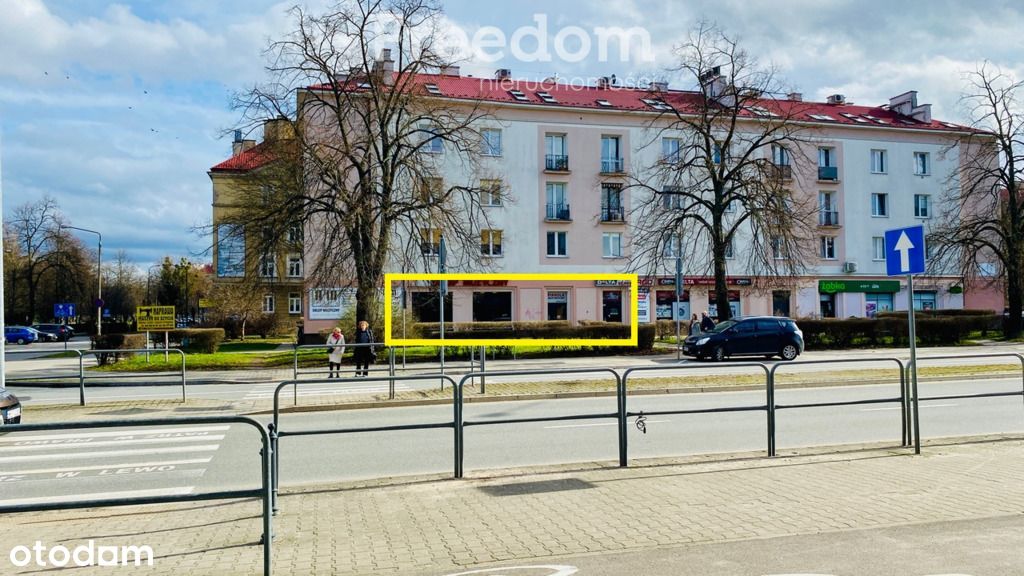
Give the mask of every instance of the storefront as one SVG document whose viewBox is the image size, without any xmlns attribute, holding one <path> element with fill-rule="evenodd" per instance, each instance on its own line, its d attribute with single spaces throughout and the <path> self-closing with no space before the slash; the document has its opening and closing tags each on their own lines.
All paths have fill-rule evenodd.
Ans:
<svg viewBox="0 0 1024 576">
<path fill-rule="evenodd" d="M 900 283 L 896 280 L 852 280 L 839 279 L 835 280 L 822 280 L 818 282 L 819 315 L 824 318 L 867 317 L 875 317 L 879 312 L 895 310 L 895 296 L 900 290 Z"/>
</svg>

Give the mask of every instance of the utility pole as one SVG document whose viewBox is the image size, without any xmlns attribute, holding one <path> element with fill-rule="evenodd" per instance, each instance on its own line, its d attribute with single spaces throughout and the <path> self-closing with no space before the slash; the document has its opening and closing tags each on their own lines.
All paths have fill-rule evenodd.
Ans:
<svg viewBox="0 0 1024 576">
<path fill-rule="evenodd" d="M 445 349 L 443 343 L 444 339 L 445 319 L 445 299 L 448 289 L 448 285 L 447 280 L 442 279 L 439 284 L 440 304 L 440 337 L 442 345 L 440 351 L 440 371 L 443 376 L 444 373 Z M 443 234 L 441 234 L 439 240 L 439 273 L 446 274 L 446 246 Z"/>
<path fill-rule="evenodd" d="M 58 234 L 61 228 L 72 229 L 98 235 L 97 270 L 97 314 L 96 318 L 97 336 L 102 335 L 102 311 L 103 307 L 102 292 L 102 236 L 100 232 L 93 230 L 72 226 L 63 225 L 58 228 Z"/>
</svg>

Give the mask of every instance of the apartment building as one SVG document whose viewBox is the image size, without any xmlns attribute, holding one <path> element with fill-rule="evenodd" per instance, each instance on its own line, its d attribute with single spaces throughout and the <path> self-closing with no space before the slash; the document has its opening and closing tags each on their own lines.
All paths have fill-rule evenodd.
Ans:
<svg viewBox="0 0 1024 576">
<path fill-rule="evenodd" d="M 641 257 L 658 261 L 641 268 L 638 321 L 647 322 L 715 310 L 714 286 L 705 262 L 684 262 L 682 299 L 676 302 L 673 251 L 640 255 L 633 252 L 632 208 L 650 200 L 626 185 L 630 178 L 643 178 L 645 169 L 678 150 L 679 142 L 660 125 L 667 106 L 681 109 L 703 93 L 668 89 L 664 84 L 638 88 L 618 86 L 608 78 L 592 86 L 515 81 L 508 70 L 499 70 L 493 79 L 465 76 L 455 67 L 419 79 L 430 97 L 486 104 L 495 112 L 479 126 L 483 137 L 478 159 L 485 175 L 505 191 L 505 199 L 482 197 L 492 227 L 481 232 L 480 260 L 486 259 L 492 271 L 516 273 L 557 272 L 625 272 Z M 735 257 L 747 249 L 743 237 L 727 251 L 729 300 L 733 315 L 781 314 L 796 317 L 860 317 L 908 307 L 905 280 L 885 277 L 884 230 L 922 224 L 927 228 L 939 212 L 946 187 L 963 162 L 963 148 L 948 147 L 971 132 L 969 128 L 931 118 L 930 104 L 919 104 L 913 90 L 875 106 L 854 104 L 835 94 L 823 102 L 805 102 L 799 94 L 765 102 L 740 121 L 754 124 L 775 106 L 800 106 L 795 121 L 809 130 L 800 150 L 772 149 L 771 158 L 794 193 L 817 198 L 816 256 L 807 274 L 783 281 L 758 276 Z M 470 282 L 451 285 L 449 320 L 628 320 L 624 303 L 634 296 L 623 286 L 555 283 L 549 286 L 481 285 Z M 967 304 L 999 310 L 1002 297 L 992 293 L 964 294 L 962 278 L 953 273 L 918 279 L 912 299 L 918 309 L 963 308 Z M 307 286 L 307 329 L 330 325 L 329 317 L 345 306 L 346 286 Z M 405 303 L 425 317 L 437 316 L 437 300 L 430 286 L 413 287 Z M 420 241 L 427 263 L 423 271 L 434 271 L 439 231 L 426 226 Z M 443 141 L 432 151 L 442 159 L 438 178 L 460 180 L 470 177 L 459 162 L 445 162 Z"/>
</svg>

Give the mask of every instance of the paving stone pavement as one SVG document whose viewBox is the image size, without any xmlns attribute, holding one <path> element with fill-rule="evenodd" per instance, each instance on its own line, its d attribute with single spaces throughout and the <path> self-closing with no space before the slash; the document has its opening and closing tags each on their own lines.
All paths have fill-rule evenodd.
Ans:
<svg viewBox="0 0 1024 576">
<path fill-rule="evenodd" d="M 734 541 L 979 518 L 1024 517 L 1024 439 L 1017 437 L 927 442 L 920 457 L 903 448 L 862 447 L 839 452 L 781 456 L 772 460 L 756 454 L 638 462 L 626 470 L 604 463 L 472 474 L 467 479 L 399 478 L 290 491 L 280 498 L 281 511 L 275 518 L 274 573 L 282 575 L 412 574 L 438 576 L 482 566 L 539 561 L 558 556 L 660 548 L 687 544 Z M 98 545 L 150 545 L 156 553 L 153 568 L 123 568 L 117 573 L 227 575 L 262 573 L 260 503 L 248 501 L 143 506 L 0 516 L 0 574 L 50 573 L 48 568 L 12 566 L 9 554 L 12 547 L 40 542 L 72 548 L 91 539 Z M 110 574 L 110 568 L 74 568 L 72 574 Z"/>
</svg>

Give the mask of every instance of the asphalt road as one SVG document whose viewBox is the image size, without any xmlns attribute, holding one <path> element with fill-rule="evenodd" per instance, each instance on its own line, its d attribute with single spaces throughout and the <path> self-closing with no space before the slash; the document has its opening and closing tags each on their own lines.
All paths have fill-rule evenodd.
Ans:
<svg viewBox="0 0 1024 576">
<path fill-rule="evenodd" d="M 162 429 L 82 430 L 0 435 L 0 502 L 60 497 L 82 498 L 118 495 L 190 493 L 256 486 L 259 478 L 258 437 L 247 426 L 236 425 L 178 426 Z M 489 420 L 614 413 L 615 397 L 465 404 L 465 469 L 468 475 L 481 470 L 564 463 L 617 460 L 617 428 L 613 418 L 512 424 L 475 425 Z M 283 437 L 280 442 L 282 487 L 415 474 L 451 474 L 453 465 L 453 429 Z M 635 427 L 636 417 L 630 418 L 628 441 L 630 459 L 766 450 L 765 413 L 759 412 L 653 416 L 646 418 L 646 434 Z M 777 445 L 780 452 L 799 447 L 882 441 L 898 443 L 901 433 L 898 403 L 782 410 L 777 415 Z M 1019 397 L 922 401 L 921 430 L 924 437 L 1024 432 L 1024 408 Z M 281 419 L 282 431 L 451 422 L 451 405 L 436 405 L 284 414 Z M 765 403 L 762 392 L 727 392 L 630 397 L 628 408 L 632 412 L 758 405 Z M 898 385 L 778 390 L 778 404 L 895 397 Z M 1019 379 L 921 384 L 922 397 L 978 391 L 1019 391 Z M 112 418 L 126 415 L 114 408 L 99 415 Z"/>
</svg>

